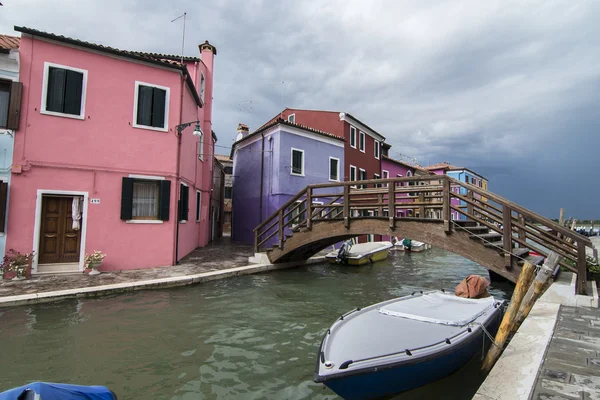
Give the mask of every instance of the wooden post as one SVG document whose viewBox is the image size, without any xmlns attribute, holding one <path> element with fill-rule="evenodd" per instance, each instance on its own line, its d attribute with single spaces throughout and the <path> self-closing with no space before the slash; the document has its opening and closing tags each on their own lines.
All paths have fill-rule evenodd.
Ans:
<svg viewBox="0 0 600 400">
<path fill-rule="evenodd" d="M 443 204 L 443 209 L 444 231 L 447 233 L 451 232 L 451 214 L 450 210 L 451 200 L 450 193 L 451 195 L 450 185 L 450 181 L 444 176 L 443 183 L 443 196 L 442 200 Z"/>
<path fill-rule="evenodd" d="M 500 355 L 511 330 L 521 303 L 530 285 L 535 273 L 535 266 L 526 261 L 520 274 L 514 291 L 509 305 L 503 318 L 495 338 L 496 346 L 491 346 L 482 366 L 482 370 L 486 373 L 490 371 Z"/>
<path fill-rule="evenodd" d="M 546 261 L 540 269 L 532 284 L 529 288 L 525 296 L 522 301 L 513 326 L 512 325 L 511 333 L 515 333 L 521 324 L 529 314 L 533 306 L 537 300 L 543 293 L 554 272 L 554 270 L 559 263 L 562 257 L 555 252 L 551 251 L 546 259 Z"/>
<path fill-rule="evenodd" d="M 259 241 L 259 231 L 255 231 L 254 234 L 254 249 L 255 253 L 258 253 L 259 251 L 258 245 Z"/>
<path fill-rule="evenodd" d="M 345 227 L 348 228 L 350 227 L 350 210 L 349 203 L 350 193 L 349 195 L 350 190 L 350 186 L 348 185 L 344 185 L 343 192 L 344 190 L 343 201 L 343 215 Z"/>
<path fill-rule="evenodd" d="M 390 183 L 388 186 L 388 210 L 389 226 L 391 230 L 395 230 L 395 218 L 396 214 L 395 209 L 395 185 Z"/>
<path fill-rule="evenodd" d="M 383 194 L 379 194 L 377 195 L 378 203 L 380 204 L 384 203 L 383 202 Z M 383 216 L 383 206 L 381 205 L 378 208 L 378 216 Z"/>
<path fill-rule="evenodd" d="M 564 208 L 560 208 L 559 219 L 559 224 L 562 226 L 564 226 L 564 217 L 565 219 L 564 212 Z"/>
<path fill-rule="evenodd" d="M 524 229 L 520 228 L 519 227 L 518 234 L 519 239 L 523 240 L 524 242 L 526 239 L 526 232 Z M 519 223 L 521 226 L 525 226 L 525 219 L 523 215 L 521 214 L 519 214 Z M 521 244 L 519 244 L 520 249 L 522 247 L 524 246 Z"/>
<path fill-rule="evenodd" d="M 468 190 L 467 195 L 467 199 L 471 201 L 472 202 L 467 202 L 467 213 L 469 217 L 473 216 L 474 212 L 474 208 L 472 203 L 473 199 L 473 193 L 471 190 L 467 189 Z"/>
<path fill-rule="evenodd" d="M 419 217 L 421 218 L 425 218 L 425 209 L 423 205 L 421 205 L 419 207 Z M 419 192 L 418 201 L 422 204 L 424 201 L 424 194 L 423 192 Z"/>
<path fill-rule="evenodd" d="M 503 208 L 503 243 L 505 263 L 505 268 L 512 269 L 512 249 L 513 251 L 512 242 L 512 211 L 509 207 L 505 206 Z"/>
<path fill-rule="evenodd" d="M 284 243 L 284 220 L 283 222 L 284 210 L 280 208 L 278 215 L 278 230 L 280 249 L 283 249 Z"/>
<path fill-rule="evenodd" d="M 307 227 L 310 231 L 312 228 L 312 189 L 309 185 L 306 190 L 306 217 Z"/>
<path fill-rule="evenodd" d="M 577 242 L 578 250 L 578 257 L 577 270 L 578 268 L 577 279 L 576 292 L 577 294 L 586 295 L 587 293 L 587 268 L 586 251 L 586 247 L 583 242 L 578 240 Z"/>
</svg>

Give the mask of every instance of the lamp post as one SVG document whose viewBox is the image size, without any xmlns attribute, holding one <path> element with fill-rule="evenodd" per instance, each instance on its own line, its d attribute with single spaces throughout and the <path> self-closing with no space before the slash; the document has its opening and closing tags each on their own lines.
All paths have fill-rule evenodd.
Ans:
<svg viewBox="0 0 600 400">
<path fill-rule="evenodd" d="M 178 140 L 180 140 L 183 130 L 193 124 L 195 124 L 194 130 L 192 134 L 194 136 L 201 137 L 203 136 L 203 132 L 200 126 L 200 120 L 180 124 L 176 126 L 177 131 L 178 135 Z M 180 201 L 181 201 L 179 188 L 177 187 L 174 189 L 177 190 L 177 211 L 178 209 L 176 220 L 175 257 L 175 265 L 179 264 L 178 258 L 179 226 L 180 223 L 179 218 Z M 180 179 L 177 175 L 176 180 Z"/>
</svg>

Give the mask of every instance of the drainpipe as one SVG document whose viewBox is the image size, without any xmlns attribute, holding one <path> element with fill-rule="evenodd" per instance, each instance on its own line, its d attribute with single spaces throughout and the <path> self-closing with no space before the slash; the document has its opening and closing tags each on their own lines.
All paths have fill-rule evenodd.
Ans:
<svg viewBox="0 0 600 400">
<path fill-rule="evenodd" d="M 263 187 L 264 181 L 263 177 L 264 165 L 264 149 L 265 141 L 264 132 L 261 132 L 262 141 L 261 160 L 261 167 L 260 188 L 259 210 L 259 225 L 262 221 L 263 211 Z"/>
<path fill-rule="evenodd" d="M 175 195 L 176 200 L 175 204 L 177 205 L 175 215 L 174 217 L 175 221 L 175 247 L 174 251 L 175 255 L 175 259 L 173 265 L 177 265 L 178 264 L 179 224 L 179 217 L 178 212 L 179 210 L 180 194 L 179 186 L 180 172 L 181 144 L 181 138 L 183 130 L 180 135 L 176 128 L 177 142 L 176 173 L 175 180 L 175 187 L 176 197 Z M 182 72 L 181 76 L 180 97 L 179 124 L 183 123 L 182 117 L 183 107 L 185 76 L 185 72 Z"/>
</svg>

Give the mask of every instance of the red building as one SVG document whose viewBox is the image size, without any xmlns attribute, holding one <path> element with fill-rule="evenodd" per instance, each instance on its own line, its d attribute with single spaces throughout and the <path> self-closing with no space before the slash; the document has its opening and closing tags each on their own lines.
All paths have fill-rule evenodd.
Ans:
<svg viewBox="0 0 600 400">
<path fill-rule="evenodd" d="M 344 112 L 313 110 L 307 110 L 287 108 L 269 121 L 265 125 L 273 122 L 279 118 L 298 124 L 326 132 L 345 138 L 343 176 L 345 181 L 373 179 L 381 178 L 381 158 L 383 147 L 390 148 L 385 142 L 385 137 L 367 125 L 350 114 Z"/>
</svg>

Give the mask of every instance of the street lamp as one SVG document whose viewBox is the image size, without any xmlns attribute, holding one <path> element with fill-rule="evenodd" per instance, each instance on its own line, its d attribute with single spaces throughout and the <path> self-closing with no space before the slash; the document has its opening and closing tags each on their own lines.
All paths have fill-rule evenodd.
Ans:
<svg viewBox="0 0 600 400">
<path fill-rule="evenodd" d="M 194 130 L 192 134 L 194 136 L 199 136 L 199 137 L 203 136 L 203 132 L 200 126 L 200 121 L 196 120 L 198 121 L 194 121 L 177 125 L 176 128 L 179 135 L 181 135 L 182 131 L 193 124 L 196 124 Z"/>
</svg>

